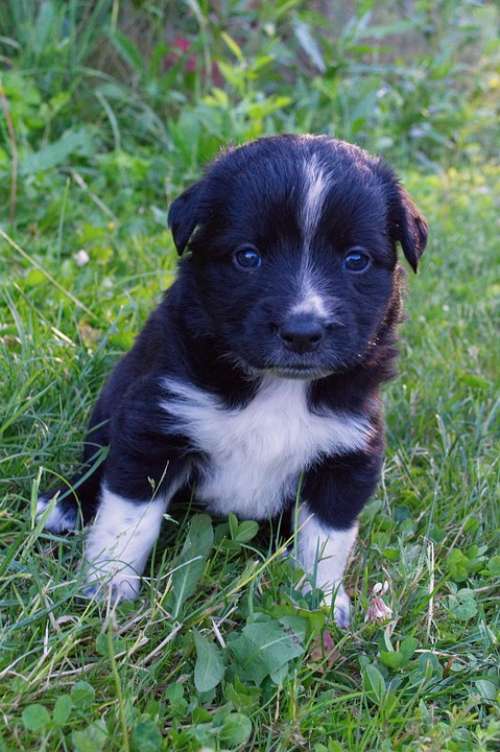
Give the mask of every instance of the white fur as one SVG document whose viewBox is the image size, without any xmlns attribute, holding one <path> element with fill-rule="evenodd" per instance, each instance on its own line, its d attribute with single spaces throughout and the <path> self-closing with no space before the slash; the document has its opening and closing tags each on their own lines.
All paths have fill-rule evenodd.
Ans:
<svg viewBox="0 0 500 752">
<path fill-rule="evenodd" d="M 72 510 L 66 511 L 62 510 L 57 501 L 56 501 L 52 509 L 49 510 L 44 520 L 44 528 L 54 533 L 58 533 L 75 529 L 77 524 L 77 516 Z M 37 520 L 41 518 L 49 506 L 51 498 L 47 496 L 41 496 L 37 502 L 36 515 Z"/>
<path fill-rule="evenodd" d="M 292 307 L 290 312 L 292 315 L 297 314 L 308 313 L 313 314 L 320 318 L 324 319 L 328 317 L 328 307 L 323 297 L 311 286 L 310 281 L 307 279 L 302 282 L 301 289 L 301 300 Z"/>
<path fill-rule="evenodd" d="M 310 576 L 312 584 L 320 588 L 325 594 L 325 603 L 330 606 L 334 598 L 334 615 L 339 626 L 348 627 L 350 620 L 350 600 L 342 584 L 342 579 L 346 566 L 357 536 L 357 524 L 346 530 L 338 530 L 322 525 L 308 508 L 307 504 L 302 504 L 299 515 L 298 550 L 299 559 L 303 569 Z M 336 500 L 332 499 L 332 505 Z"/>
<path fill-rule="evenodd" d="M 279 513 L 288 495 L 294 494 L 299 475 L 322 454 L 342 453 L 364 447 L 370 434 L 369 424 L 364 418 L 346 413 L 327 412 L 320 414 L 311 413 L 307 404 L 307 383 L 294 379 L 283 379 L 266 376 L 254 398 L 243 408 L 227 409 L 216 397 L 193 386 L 171 379 L 164 379 L 165 386 L 172 394 L 160 404 L 180 430 L 189 436 L 194 445 L 208 457 L 200 469 L 201 475 L 197 490 L 198 497 L 207 504 L 212 511 L 224 515 L 233 512 L 242 518 L 266 519 Z"/>
<path fill-rule="evenodd" d="M 131 599 L 137 596 L 140 585 L 140 578 L 151 550 L 158 536 L 168 500 L 180 485 L 180 480 L 175 488 L 169 490 L 168 497 L 163 495 L 150 501 L 139 502 L 129 500 L 112 492 L 103 484 L 101 499 L 96 518 L 88 535 L 85 548 L 84 567 L 90 583 L 90 592 L 95 591 L 100 585 L 110 588 L 115 598 Z"/>
<path fill-rule="evenodd" d="M 310 313 L 322 318 L 327 318 L 330 314 L 327 297 L 322 294 L 323 283 L 319 275 L 314 273 L 310 258 L 311 244 L 318 223 L 321 217 L 325 197 L 329 184 L 329 176 L 320 163 L 316 155 L 312 155 L 310 159 L 304 161 L 303 168 L 305 191 L 301 216 L 304 240 L 304 244 L 298 289 L 298 300 L 291 310 L 290 314 Z"/>
<path fill-rule="evenodd" d="M 320 164 L 316 155 L 312 155 L 310 159 L 304 162 L 303 168 L 306 188 L 302 213 L 302 220 L 306 249 L 308 249 L 312 238 L 321 215 L 326 191 L 329 182 L 327 174 Z"/>
</svg>

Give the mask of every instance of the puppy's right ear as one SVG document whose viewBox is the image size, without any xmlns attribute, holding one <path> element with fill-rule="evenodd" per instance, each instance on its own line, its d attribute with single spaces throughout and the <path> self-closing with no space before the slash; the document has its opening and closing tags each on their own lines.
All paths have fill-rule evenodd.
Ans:
<svg viewBox="0 0 500 752">
<path fill-rule="evenodd" d="M 168 213 L 168 225 L 171 230 L 174 242 L 179 255 L 182 254 L 195 228 L 200 221 L 200 202 L 202 191 L 202 180 L 193 185 L 180 195 L 172 204 Z"/>
<path fill-rule="evenodd" d="M 405 189 L 398 182 L 397 187 L 397 196 L 393 210 L 392 222 L 393 222 L 392 230 L 396 240 L 400 242 L 404 254 L 413 271 L 417 272 L 419 260 L 426 247 L 428 235 L 428 224 L 425 218 L 416 206 Z"/>
</svg>

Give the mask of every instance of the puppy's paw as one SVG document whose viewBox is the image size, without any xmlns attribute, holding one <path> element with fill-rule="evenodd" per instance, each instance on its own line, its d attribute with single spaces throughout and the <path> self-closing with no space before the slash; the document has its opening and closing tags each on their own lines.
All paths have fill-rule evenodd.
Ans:
<svg viewBox="0 0 500 752">
<path fill-rule="evenodd" d="M 340 584 L 333 590 L 325 591 L 321 601 L 321 605 L 330 611 L 333 603 L 333 613 L 335 622 L 339 628 L 344 629 L 349 628 L 351 621 L 351 601 L 342 584 Z M 311 585 L 307 580 L 302 586 L 301 590 L 305 594 L 311 591 Z"/>
<path fill-rule="evenodd" d="M 39 497 L 35 517 L 37 521 L 44 516 L 44 529 L 54 533 L 68 532 L 76 529 L 77 525 L 77 508 L 56 500 L 54 505 L 50 505 L 53 496 L 47 494 Z M 49 506 L 53 507 L 49 510 L 46 510 Z"/>
<path fill-rule="evenodd" d="M 106 571 L 105 565 L 101 567 L 98 565 L 88 565 L 84 565 L 88 572 L 87 577 L 89 582 L 82 591 L 82 595 L 86 598 L 91 599 L 106 600 L 110 599 L 114 603 L 124 600 L 135 600 L 139 594 L 140 588 L 140 578 L 134 570 L 129 567 L 125 567 L 119 571 Z"/>
<path fill-rule="evenodd" d="M 330 609 L 333 601 L 333 611 L 334 619 L 338 627 L 342 629 L 348 629 L 351 622 L 351 601 L 344 588 L 343 585 L 339 585 L 334 591 L 324 596 L 323 604 Z"/>
<path fill-rule="evenodd" d="M 349 596 L 343 590 L 342 594 L 337 594 L 334 605 L 334 619 L 338 627 L 342 629 L 349 629 L 351 622 L 351 602 Z"/>
</svg>

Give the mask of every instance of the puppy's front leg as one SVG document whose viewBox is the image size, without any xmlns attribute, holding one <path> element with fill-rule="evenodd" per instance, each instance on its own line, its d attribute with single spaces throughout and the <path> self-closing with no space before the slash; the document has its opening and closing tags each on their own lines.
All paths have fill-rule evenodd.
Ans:
<svg viewBox="0 0 500 752">
<path fill-rule="evenodd" d="M 299 515 L 299 558 L 304 571 L 309 574 L 311 583 L 322 590 L 324 594 L 324 604 L 330 606 L 334 601 L 334 617 L 337 625 L 346 629 L 350 623 L 350 600 L 344 588 L 342 581 L 343 575 L 357 535 L 357 524 L 346 530 L 336 529 L 320 521 L 307 504 L 302 504 Z"/>
<path fill-rule="evenodd" d="M 172 497 L 188 478 L 189 466 L 184 445 L 179 437 L 170 433 L 159 403 L 162 393 L 157 380 L 140 381 L 131 388 L 111 422 L 109 453 L 106 462 L 96 518 L 87 537 L 83 566 L 88 581 L 87 594 L 92 595 L 101 591 L 110 590 L 114 599 L 131 599 L 137 596 L 140 586 L 140 579 L 154 544 L 159 534 L 163 516 Z"/>
<path fill-rule="evenodd" d="M 165 494 L 150 500 L 132 500 L 110 490 L 107 485 L 103 484 L 99 508 L 94 522 L 88 534 L 85 550 L 84 569 L 89 582 L 86 593 L 92 595 L 109 588 L 114 599 L 132 599 L 137 596 L 140 586 L 140 577 L 143 572 L 151 550 L 159 534 L 162 520 L 168 502 Z"/>
<path fill-rule="evenodd" d="M 309 471 L 305 476 L 302 496 L 303 500 L 298 517 L 298 552 L 301 565 L 310 577 L 312 584 L 323 590 L 326 604 L 334 603 L 334 618 L 339 627 L 346 628 L 350 623 L 350 601 L 342 582 L 343 574 L 356 539 L 358 527 L 357 517 L 361 509 L 372 493 L 379 478 L 382 461 L 382 451 L 373 451 L 369 453 L 362 452 L 326 458 L 323 462 Z"/>
</svg>

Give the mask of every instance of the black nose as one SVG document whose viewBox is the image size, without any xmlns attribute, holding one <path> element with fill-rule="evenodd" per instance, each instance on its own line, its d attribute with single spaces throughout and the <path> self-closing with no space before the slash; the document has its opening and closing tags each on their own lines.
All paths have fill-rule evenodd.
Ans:
<svg viewBox="0 0 500 752">
<path fill-rule="evenodd" d="M 301 315 L 289 317 L 279 329 L 279 335 L 288 349 L 295 352 L 301 353 L 310 352 L 317 349 L 324 335 L 324 328 L 321 322 L 316 318 L 312 316 Z"/>
</svg>

